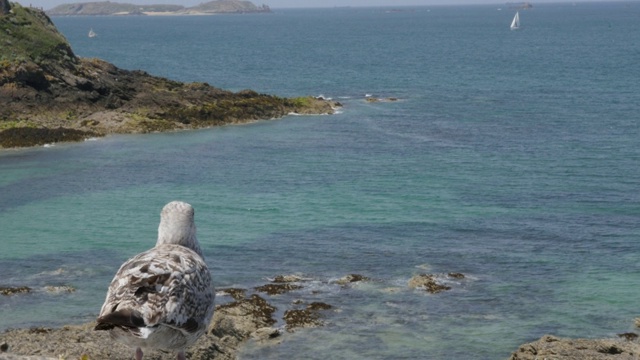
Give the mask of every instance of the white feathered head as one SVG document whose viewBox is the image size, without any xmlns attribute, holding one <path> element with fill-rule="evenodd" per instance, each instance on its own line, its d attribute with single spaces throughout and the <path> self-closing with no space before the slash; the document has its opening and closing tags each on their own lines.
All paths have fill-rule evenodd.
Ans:
<svg viewBox="0 0 640 360">
<path fill-rule="evenodd" d="M 180 245 L 189 248 L 198 254 L 203 257 L 199 243 L 196 237 L 196 227 L 194 221 L 194 209 L 190 204 L 179 201 L 172 201 L 163 207 L 161 214 L 161 219 L 158 231 L 158 238 L 156 246 L 163 244 L 169 244 Z"/>
</svg>

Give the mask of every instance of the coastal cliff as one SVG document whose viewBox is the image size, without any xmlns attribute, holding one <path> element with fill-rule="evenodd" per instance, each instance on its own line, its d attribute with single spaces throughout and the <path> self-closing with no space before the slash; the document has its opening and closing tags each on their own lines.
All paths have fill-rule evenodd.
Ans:
<svg viewBox="0 0 640 360">
<path fill-rule="evenodd" d="M 266 5 L 256 6 L 251 1 L 228 0 L 216 0 L 197 5 L 192 7 L 186 7 L 179 5 L 139 5 L 106 1 L 62 4 L 47 11 L 47 14 L 51 16 L 84 16 L 88 15 L 93 16 L 128 15 L 202 15 L 244 13 L 267 13 L 271 12 L 270 8 Z"/>
<path fill-rule="evenodd" d="M 0 14 L 0 141 L 0 147 L 34 146 L 59 141 L 77 141 L 85 138 L 117 133 L 141 133 L 210 127 L 220 125 L 242 123 L 264 119 L 279 118 L 291 113 L 306 114 L 330 114 L 338 104 L 311 97 L 283 98 L 247 90 L 236 93 L 216 88 L 205 83 L 183 83 L 150 75 L 143 71 L 122 70 L 103 60 L 77 57 L 66 40 L 43 11 L 0 0 L 2 6 Z"/>
</svg>

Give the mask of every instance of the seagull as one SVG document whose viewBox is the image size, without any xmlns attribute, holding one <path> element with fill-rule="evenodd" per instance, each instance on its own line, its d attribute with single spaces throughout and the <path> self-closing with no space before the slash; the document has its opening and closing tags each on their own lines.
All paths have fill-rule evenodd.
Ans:
<svg viewBox="0 0 640 360">
<path fill-rule="evenodd" d="M 135 348 L 135 360 L 142 360 L 144 350 L 158 349 L 177 353 L 177 360 L 186 360 L 185 349 L 205 333 L 213 316 L 215 292 L 209 270 L 204 260 L 200 246 L 196 237 L 196 227 L 194 223 L 194 209 L 190 204 L 173 200 L 162 209 L 157 242 L 154 248 L 141 253 L 126 261 L 117 272 L 110 285 L 94 329 L 109 331 L 111 338 Z"/>
</svg>

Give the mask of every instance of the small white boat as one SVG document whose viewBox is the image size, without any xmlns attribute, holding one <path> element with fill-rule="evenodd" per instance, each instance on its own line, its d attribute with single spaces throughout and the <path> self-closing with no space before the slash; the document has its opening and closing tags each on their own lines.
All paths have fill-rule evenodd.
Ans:
<svg viewBox="0 0 640 360">
<path fill-rule="evenodd" d="M 93 38 L 97 36 L 97 34 L 92 30 L 94 29 L 90 29 L 89 34 L 88 32 L 88 37 L 91 38 Z"/>
<path fill-rule="evenodd" d="M 518 13 L 517 11 L 510 26 L 511 31 L 512 30 L 518 30 L 520 27 L 519 11 Z"/>
</svg>

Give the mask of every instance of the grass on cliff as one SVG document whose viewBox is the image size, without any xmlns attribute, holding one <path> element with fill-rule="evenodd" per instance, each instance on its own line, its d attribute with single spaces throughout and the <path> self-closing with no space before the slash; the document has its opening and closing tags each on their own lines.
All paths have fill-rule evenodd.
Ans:
<svg viewBox="0 0 640 360">
<path fill-rule="evenodd" d="M 11 3 L 11 13 L 0 17 L 0 70 L 14 64 L 31 61 L 39 64 L 50 61 L 72 60 L 74 56 L 67 41 L 50 20 L 42 11 L 24 7 L 16 3 Z"/>
</svg>

